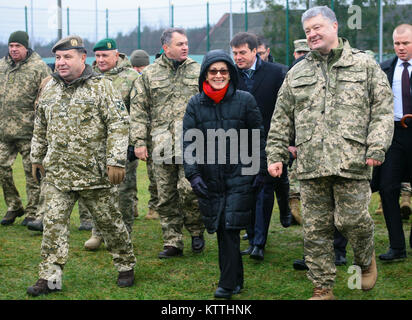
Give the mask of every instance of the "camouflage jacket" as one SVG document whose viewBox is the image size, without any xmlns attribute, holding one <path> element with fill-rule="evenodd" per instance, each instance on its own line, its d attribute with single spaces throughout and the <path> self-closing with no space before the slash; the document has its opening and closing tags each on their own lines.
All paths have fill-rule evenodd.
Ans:
<svg viewBox="0 0 412 320">
<path fill-rule="evenodd" d="M 148 133 L 151 135 L 153 149 L 176 148 L 176 150 L 172 150 L 173 155 L 178 155 L 182 148 L 174 146 L 175 140 L 180 142 L 179 137 L 175 137 L 175 133 L 181 134 L 182 130 L 182 122 L 188 101 L 191 97 L 199 92 L 198 85 L 198 79 L 200 71 L 200 65 L 189 57 L 175 69 L 172 62 L 163 53 L 155 62 L 144 69 L 142 74 L 137 81 L 136 92 L 132 101 L 130 113 L 130 117 L 131 143 L 137 147 L 147 146 L 149 140 Z"/>
<path fill-rule="evenodd" d="M 38 54 L 29 49 L 27 58 L 21 62 L 15 63 L 9 55 L 0 60 L 0 140 L 23 139 L 31 140 L 32 136 L 34 119 L 34 104 L 40 84 L 51 72 L 50 68 L 46 65 Z"/>
<path fill-rule="evenodd" d="M 31 162 L 36 163 L 42 163 L 46 172 L 45 181 L 54 185 L 62 191 L 104 188 L 111 187 L 106 170 L 106 166 L 113 166 L 124 167 L 126 162 L 126 154 L 128 143 L 128 114 L 119 94 L 113 87 L 110 81 L 101 76 L 94 73 L 88 64 L 81 77 L 67 85 L 56 73 L 52 74 L 53 79 L 46 84 L 40 96 L 36 113 L 31 152 Z"/>
<path fill-rule="evenodd" d="M 118 62 L 115 67 L 110 70 L 103 73 L 98 68 L 96 61 L 93 64 L 93 70 L 97 73 L 102 73 L 106 77 L 110 79 L 115 89 L 119 91 L 122 97 L 123 101 L 129 113 L 130 111 L 130 103 L 133 98 L 132 94 L 135 94 L 136 91 L 131 89 L 135 86 L 135 80 L 139 77 L 139 73 L 133 69 L 131 64 L 125 54 L 120 53 Z"/>
<path fill-rule="evenodd" d="M 268 165 L 281 161 L 287 164 L 289 157 L 287 148 L 291 139 L 295 139 L 297 150 L 297 176 L 298 180 L 330 176 L 339 176 L 352 179 L 370 179 L 372 169 L 365 164 L 367 157 L 384 162 L 386 152 L 390 145 L 393 133 L 393 96 L 387 78 L 375 61 L 362 51 L 351 48 L 346 39 L 340 39 L 340 48 L 332 50 L 326 61 L 317 51 L 312 51 L 289 71 L 279 93 L 266 146 Z"/>
</svg>

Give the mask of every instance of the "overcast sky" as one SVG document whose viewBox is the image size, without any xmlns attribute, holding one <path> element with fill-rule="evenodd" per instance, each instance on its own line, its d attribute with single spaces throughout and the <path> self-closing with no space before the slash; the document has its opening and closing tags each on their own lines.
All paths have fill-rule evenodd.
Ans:
<svg viewBox="0 0 412 320">
<path fill-rule="evenodd" d="M 147 25 L 154 28 L 165 27 L 170 24 L 169 2 L 174 5 L 174 25 L 187 28 L 205 26 L 207 21 L 206 14 L 206 0 L 97 0 L 98 13 L 97 18 L 97 35 L 96 31 L 96 0 L 62 0 L 62 14 L 63 36 L 67 35 L 67 7 L 69 7 L 69 34 L 77 34 L 94 42 L 96 37 L 100 39 L 106 36 L 106 8 L 109 9 L 109 36 L 114 37 L 118 32 L 127 33 L 136 28 L 138 20 L 138 6 L 141 6 L 141 23 L 142 27 Z M 57 0 L 0 0 L 0 42 L 6 42 L 10 33 L 16 30 L 26 30 L 24 6 L 28 6 L 28 29 L 30 37 L 42 42 L 47 42 L 57 37 L 57 17 L 56 12 Z M 215 25 L 223 14 L 230 11 L 230 0 L 209 0 L 210 8 L 210 23 Z M 232 0 L 232 12 L 244 12 L 245 0 Z M 250 9 L 250 0 L 248 0 L 248 11 L 257 11 Z M 33 3 L 33 11 L 30 10 Z"/>
</svg>

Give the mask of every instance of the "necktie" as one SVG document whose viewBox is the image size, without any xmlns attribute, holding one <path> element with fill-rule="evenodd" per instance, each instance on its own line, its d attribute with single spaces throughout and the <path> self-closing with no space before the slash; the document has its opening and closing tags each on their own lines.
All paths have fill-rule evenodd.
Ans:
<svg viewBox="0 0 412 320">
<path fill-rule="evenodd" d="M 409 64 L 408 62 L 404 62 L 403 64 L 404 68 L 401 78 L 402 86 L 402 96 L 403 114 L 412 114 L 412 99 L 411 92 L 409 75 L 408 68 Z"/>
<path fill-rule="evenodd" d="M 247 73 L 248 78 L 251 78 L 254 72 L 254 70 L 252 69 L 248 69 L 246 70 L 245 71 L 246 75 Z"/>
</svg>

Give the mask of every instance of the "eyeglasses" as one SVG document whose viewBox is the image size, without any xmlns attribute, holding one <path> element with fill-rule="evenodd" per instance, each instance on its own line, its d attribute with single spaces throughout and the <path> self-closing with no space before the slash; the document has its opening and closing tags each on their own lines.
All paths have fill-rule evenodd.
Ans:
<svg viewBox="0 0 412 320">
<path fill-rule="evenodd" d="M 227 75 L 229 72 L 229 70 L 227 69 L 215 70 L 217 69 L 211 69 L 213 70 L 208 70 L 208 72 L 209 74 L 215 76 L 213 75 L 217 75 L 217 73 L 219 73 L 223 76 Z"/>
</svg>

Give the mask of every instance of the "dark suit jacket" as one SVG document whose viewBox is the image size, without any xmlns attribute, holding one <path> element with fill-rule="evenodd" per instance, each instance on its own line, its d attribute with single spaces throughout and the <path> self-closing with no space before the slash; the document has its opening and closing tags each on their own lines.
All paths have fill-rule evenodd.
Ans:
<svg viewBox="0 0 412 320">
<path fill-rule="evenodd" d="M 262 61 L 257 55 L 256 69 L 253 75 L 254 83 L 250 92 L 254 97 L 261 112 L 265 131 L 265 137 L 267 137 L 270 128 L 270 124 L 277 98 L 278 92 L 283 82 L 285 75 L 281 67 L 277 64 Z M 240 79 L 238 89 L 248 91 L 245 82 L 245 76 L 242 71 L 239 70 L 239 77 Z"/>
<path fill-rule="evenodd" d="M 392 87 L 394 72 L 397 60 L 398 60 L 398 57 L 396 55 L 394 58 L 387 60 L 381 63 L 380 65 L 382 69 L 386 74 L 388 78 L 388 80 L 391 86 Z M 410 83 L 411 93 L 412 91 L 412 77 L 410 77 Z"/>
</svg>

